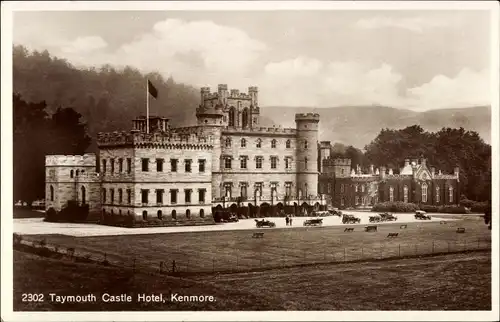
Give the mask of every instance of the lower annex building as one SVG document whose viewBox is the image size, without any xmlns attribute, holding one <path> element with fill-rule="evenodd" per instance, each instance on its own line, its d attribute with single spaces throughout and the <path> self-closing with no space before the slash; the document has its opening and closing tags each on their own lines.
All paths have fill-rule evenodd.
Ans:
<svg viewBox="0 0 500 322">
<path fill-rule="evenodd" d="M 318 193 L 318 136 L 319 114 L 295 114 L 296 128 L 259 127 L 260 112 L 257 87 L 249 87 L 248 94 L 234 90 L 228 91 L 226 84 L 219 84 L 217 92 L 211 93 L 209 88 L 201 88 L 201 104 L 196 110 L 197 125 L 179 128 L 170 127 L 168 119 L 160 117 L 140 117 L 134 120 L 132 131 L 99 133 L 97 140 L 98 154 L 86 154 L 82 156 L 64 155 L 46 155 L 46 208 L 59 211 L 72 201 L 89 206 L 90 211 L 122 216 L 134 216 L 136 220 L 153 218 L 175 222 L 213 222 L 212 213 L 217 210 L 229 208 L 233 211 L 252 216 L 268 216 L 282 211 L 297 214 L 306 210 L 326 208 L 326 197 Z"/>
</svg>

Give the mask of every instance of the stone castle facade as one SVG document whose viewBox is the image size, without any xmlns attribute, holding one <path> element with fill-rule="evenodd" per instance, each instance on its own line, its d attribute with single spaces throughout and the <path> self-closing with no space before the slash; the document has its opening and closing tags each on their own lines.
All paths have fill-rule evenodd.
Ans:
<svg viewBox="0 0 500 322">
<path fill-rule="evenodd" d="M 212 212 L 226 208 L 251 216 L 265 216 L 280 212 L 293 213 L 326 207 L 325 197 L 318 192 L 318 136 L 319 114 L 295 114 L 296 128 L 259 127 L 260 110 L 257 87 L 249 87 L 248 93 L 241 93 L 237 90 L 228 91 L 227 85 L 221 84 L 215 94 L 205 87 L 201 89 L 201 102 L 196 111 L 197 125 L 179 128 L 171 128 L 167 119 L 159 117 L 141 117 L 133 121 L 133 130 L 123 132 L 99 133 L 97 141 L 99 150 L 98 155 L 88 154 L 81 156 L 46 156 L 46 208 L 60 211 L 70 200 L 89 205 L 90 210 L 120 216 L 133 216 L 137 219 L 159 218 L 163 221 L 206 222 L 213 221 Z"/>
<path fill-rule="evenodd" d="M 435 168 L 427 165 L 426 159 L 406 159 L 401 168 L 396 170 L 382 166 L 376 169 L 371 165 L 367 171 L 363 172 L 359 166 L 352 168 L 350 159 L 334 159 L 330 157 L 330 142 L 320 142 L 320 162 L 322 167 L 319 182 L 319 190 L 328 196 L 329 204 L 341 208 L 357 208 L 370 207 L 379 202 L 393 202 L 398 201 L 417 204 L 438 206 L 458 204 L 461 194 L 460 189 L 459 168 L 455 167 L 453 174 L 443 174 L 439 169 L 437 173 Z"/>
</svg>

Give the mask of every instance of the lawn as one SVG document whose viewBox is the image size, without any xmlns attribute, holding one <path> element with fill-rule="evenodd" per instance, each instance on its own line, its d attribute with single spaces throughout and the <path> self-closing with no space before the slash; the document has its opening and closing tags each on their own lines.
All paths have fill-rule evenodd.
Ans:
<svg viewBox="0 0 500 322">
<path fill-rule="evenodd" d="M 140 273 L 132 274 L 130 270 L 56 260 L 16 251 L 14 251 L 13 293 L 14 311 L 75 311 L 126 310 L 153 310 L 164 311 L 173 310 L 260 310 L 283 309 L 280 302 L 269 297 L 261 295 L 255 295 L 233 288 L 211 285 L 201 282 L 157 275 L 149 275 Z M 154 294 L 164 294 L 167 299 L 171 293 L 178 293 L 182 295 L 205 295 L 214 296 L 216 302 L 185 302 L 147 303 L 137 301 L 136 296 L 141 293 Z M 53 293 L 59 296 L 95 294 L 97 301 L 89 303 L 58 303 L 50 300 L 49 293 Z M 116 295 L 124 293 L 133 297 L 133 301 L 129 303 L 109 303 L 101 301 L 101 296 L 105 293 Z M 22 293 L 44 294 L 44 301 L 31 303 L 22 301 Z"/>
<path fill-rule="evenodd" d="M 86 237 L 75 237 L 59 235 L 25 235 L 25 239 L 38 240 L 45 238 L 48 244 L 75 248 L 77 253 L 91 253 L 94 258 L 104 258 L 104 253 L 109 261 L 124 266 L 132 266 L 135 258 L 136 265 L 146 268 L 159 269 L 161 261 L 169 269 L 175 259 L 177 271 L 188 272 L 238 271 L 253 269 L 289 266 L 307 263 L 337 262 L 396 256 L 409 256 L 470 249 L 482 249 L 490 247 L 491 233 L 480 217 L 476 219 L 450 221 L 445 224 L 438 222 L 426 222 L 408 223 L 406 229 L 401 229 L 399 223 L 380 225 L 378 232 L 367 233 L 362 231 L 363 226 L 355 226 L 354 232 L 344 232 L 345 226 L 318 227 L 285 229 L 261 229 L 264 233 L 264 238 L 258 239 L 252 237 L 254 230 L 214 231 L 183 233 Z M 387 238 L 388 232 L 396 232 L 400 235 L 395 238 Z M 462 235 L 456 232 L 457 227 L 462 227 L 467 230 Z"/>
</svg>

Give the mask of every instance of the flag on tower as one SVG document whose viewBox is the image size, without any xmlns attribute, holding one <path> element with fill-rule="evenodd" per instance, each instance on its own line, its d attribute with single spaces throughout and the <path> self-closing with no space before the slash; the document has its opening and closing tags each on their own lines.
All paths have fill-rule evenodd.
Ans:
<svg viewBox="0 0 500 322">
<path fill-rule="evenodd" d="M 158 96 L 158 92 L 157 90 L 152 83 L 148 80 L 148 90 L 149 94 L 155 98 L 155 100 Z"/>
</svg>

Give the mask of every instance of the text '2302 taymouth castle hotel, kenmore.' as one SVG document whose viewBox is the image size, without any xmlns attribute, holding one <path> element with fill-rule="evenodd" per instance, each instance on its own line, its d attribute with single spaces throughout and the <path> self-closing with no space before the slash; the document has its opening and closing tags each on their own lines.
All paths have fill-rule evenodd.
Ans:
<svg viewBox="0 0 500 322">
<path fill-rule="evenodd" d="M 72 200 L 81 205 L 88 205 L 90 212 L 114 216 L 127 216 L 137 220 L 159 219 L 165 224 L 201 224 L 214 222 L 213 213 L 228 208 L 235 212 L 249 216 L 270 216 L 277 213 L 300 214 L 315 209 L 325 209 L 327 205 L 344 206 L 357 206 L 385 200 L 416 201 L 432 204 L 456 203 L 458 190 L 458 168 L 453 175 L 432 174 L 425 165 L 406 164 L 397 178 L 381 167 L 379 172 L 362 175 L 359 170 L 352 172 L 349 161 L 328 159 L 330 142 L 318 142 L 319 114 L 295 114 L 296 128 L 259 127 L 260 110 L 257 87 L 248 87 L 248 93 L 241 93 L 237 90 L 228 90 L 227 85 L 220 84 L 214 94 L 207 88 L 201 88 L 201 105 L 196 109 L 197 125 L 179 128 L 169 127 L 168 119 L 160 117 L 140 117 L 134 120 L 132 131 L 100 133 L 97 140 L 99 152 L 82 156 L 52 155 L 46 157 L 46 209 L 61 210 Z M 415 191 L 425 191 L 427 198 L 416 197 Z M 375 189 L 376 198 L 367 198 Z M 431 198 L 433 189 L 439 195 Z"/>
</svg>

